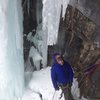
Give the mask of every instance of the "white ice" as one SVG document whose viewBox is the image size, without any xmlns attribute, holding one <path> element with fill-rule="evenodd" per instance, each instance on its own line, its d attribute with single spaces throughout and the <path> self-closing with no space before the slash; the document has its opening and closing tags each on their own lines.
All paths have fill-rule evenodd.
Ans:
<svg viewBox="0 0 100 100">
<path fill-rule="evenodd" d="M 63 7 L 63 12 L 62 17 L 64 18 L 67 6 L 68 6 L 69 0 L 43 0 L 43 30 L 44 30 L 47 35 L 48 33 L 48 42 L 47 40 L 48 45 L 52 45 L 56 44 L 58 35 L 59 24 L 60 20 L 61 8 L 61 4 Z"/>
<path fill-rule="evenodd" d="M 31 32 L 28 34 L 27 39 L 28 41 L 33 42 L 35 47 L 34 49 L 36 49 L 37 52 L 34 53 L 34 51 L 30 53 L 32 54 L 34 60 L 36 58 L 36 53 L 37 53 L 37 55 L 40 55 L 42 57 L 42 59 L 40 59 L 42 64 L 42 67 L 46 67 L 47 64 L 47 48 L 48 48 L 48 45 L 47 45 L 47 33 L 45 34 L 45 32 L 42 30 L 42 23 L 38 25 L 37 29 L 36 29 L 36 33 L 35 36 L 32 36 L 32 32 Z M 33 64 L 36 64 L 37 62 Z M 35 65 L 36 67 L 37 65 Z M 32 53 L 33 53 L 33 54 Z M 34 55 L 35 54 L 35 55 Z M 35 57 L 34 56 L 35 56 Z M 39 68 L 39 67 L 38 68 Z"/>
<path fill-rule="evenodd" d="M 37 48 L 36 50 L 33 46 L 30 48 L 29 55 L 29 57 L 33 59 L 34 67 L 36 67 L 37 70 L 40 70 L 40 65 L 42 58 L 38 51 L 37 52 Z"/>
<path fill-rule="evenodd" d="M 22 24 L 22 14 L 21 1 L 19 0 L 0 0 L 0 100 L 17 100 L 22 96 L 24 89 L 24 73 L 23 56 L 23 48 L 22 31 L 23 31 Z"/>
</svg>

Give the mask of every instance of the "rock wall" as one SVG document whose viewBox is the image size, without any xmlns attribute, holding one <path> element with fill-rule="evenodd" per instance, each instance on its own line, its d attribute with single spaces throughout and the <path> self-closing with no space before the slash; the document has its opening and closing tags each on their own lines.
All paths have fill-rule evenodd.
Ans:
<svg viewBox="0 0 100 100">
<path fill-rule="evenodd" d="M 27 34 L 28 36 L 29 32 L 32 32 L 33 37 L 36 33 L 37 21 L 36 15 L 36 11 L 37 1 L 35 0 L 29 0 L 31 1 L 26 0 L 22 0 L 23 14 L 24 19 L 23 20 L 23 27 L 24 31 L 23 29 L 24 38 L 23 36 L 24 41 L 24 45 L 23 43 L 24 49 L 24 60 L 26 61 L 28 57 L 29 53 L 30 47 L 34 45 L 27 40 Z"/>
<path fill-rule="evenodd" d="M 83 4 L 82 6 L 80 5 L 76 6 L 71 2 L 71 5 L 69 5 L 66 11 L 65 19 L 64 20 L 61 18 L 59 29 L 58 42 L 56 46 L 56 50 L 55 51 L 61 52 L 66 60 L 70 62 L 73 67 L 73 68 L 75 72 L 75 77 L 80 78 L 82 78 L 84 74 L 83 71 L 89 67 L 90 66 L 94 64 L 99 58 L 100 60 L 100 36 L 99 31 L 100 33 L 99 27 L 100 29 L 99 24 L 100 21 L 99 16 L 100 18 L 99 14 L 95 13 L 100 7 L 98 6 L 91 6 L 95 9 L 89 8 L 83 5 L 90 3 L 91 2 L 85 2 L 85 4 L 81 2 Z M 88 9 L 91 11 L 91 15 L 89 12 L 87 13 L 86 14 L 85 10 L 88 11 Z M 83 94 L 85 95 L 89 94 L 85 90 Z M 96 75 L 96 77 L 100 78 L 100 75 Z M 91 89 L 90 94 L 92 94 L 92 90 Z M 93 81 L 96 78 L 92 78 Z M 95 19 L 96 15 L 97 17 L 97 19 Z M 86 81 L 86 79 L 83 80 Z M 81 89 L 82 91 L 83 89 L 83 88 Z M 99 84 L 99 79 L 98 82 Z M 84 87 L 85 89 L 85 86 L 83 86 Z M 72 6 L 74 5 L 74 7 Z M 93 17 L 94 15 L 95 17 Z M 95 77 L 95 74 L 94 75 Z M 100 88 L 99 89 L 100 91 Z"/>
</svg>

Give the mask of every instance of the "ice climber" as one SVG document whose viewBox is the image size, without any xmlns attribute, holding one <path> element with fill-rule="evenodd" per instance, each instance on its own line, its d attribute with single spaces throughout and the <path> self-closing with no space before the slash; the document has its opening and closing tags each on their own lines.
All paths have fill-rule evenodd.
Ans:
<svg viewBox="0 0 100 100">
<path fill-rule="evenodd" d="M 70 64 L 64 60 L 62 56 L 58 53 L 55 53 L 53 56 L 53 60 L 54 62 L 51 69 L 51 77 L 53 85 L 56 91 L 59 90 L 60 87 L 62 89 L 62 93 L 64 93 L 64 96 L 65 100 L 73 100 L 73 98 L 71 92 L 71 88 L 73 80 L 73 71 Z"/>
</svg>

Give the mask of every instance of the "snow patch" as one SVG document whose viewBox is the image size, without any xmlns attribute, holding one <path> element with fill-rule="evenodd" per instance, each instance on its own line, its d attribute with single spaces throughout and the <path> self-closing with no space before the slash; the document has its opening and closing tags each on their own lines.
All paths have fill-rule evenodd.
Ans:
<svg viewBox="0 0 100 100">
<path fill-rule="evenodd" d="M 73 97 L 77 100 L 78 97 L 79 99 L 80 95 L 80 91 L 79 91 L 77 79 L 74 79 L 72 87 L 72 91 L 71 91 L 73 95 Z"/>
<path fill-rule="evenodd" d="M 59 100 L 59 98 L 62 91 L 61 91 L 61 89 L 58 91 L 55 92 L 54 88 L 53 88 L 52 81 L 51 81 L 51 76 L 50 73 L 51 73 L 51 70 L 50 69 L 51 69 L 51 67 L 48 67 L 41 70 L 40 71 L 35 71 L 35 72 L 34 71 L 32 77 L 31 81 L 30 81 L 28 86 L 27 89 L 28 91 L 26 91 L 23 97 L 22 100 L 29 100 L 28 98 L 30 98 L 30 100 L 33 100 L 32 98 L 34 97 L 35 99 L 34 100 L 38 100 L 39 98 L 36 99 L 36 94 L 38 95 L 38 97 L 40 97 L 40 100 L 52 100 L 53 99 L 53 100 Z M 73 86 L 72 86 L 72 91 L 71 91 L 75 100 L 81 100 L 79 99 L 79 89 L 78 89 L 78 83 L 76 79 L 74 79 Z M 39 94 L 41 94 L 42 95 L 42 99 L 41 98 Z M 64 96 L 60 100 L 64 100 Z M 85 98 L 82 98 L 82 100 L 87 100 Z M 53 96 L 54 96 L 54 99 L 53 99 Z M 36 94 L 34 94 L 35 92 Z M 27 97 L 29 97 L 27 98 Z M 33 93 L 33 94 L 32 93 Z M 25 97 L 26 97 L 26 98 Z"/>
<path fill-rule="evenodd" d="M 29 89 L 28 88 L 25 92 L 23 97 L 22 100 L 41 100 L 38 94 L 36 93 L 35 93 Z"/>
<path fill-rule="evenodd" d="M 28 87 L 27 88 L 28 91 L 26 91 L 22 99 L 23 100 L 29 100 L 30 97 L 30 100 L 33 100 L 33 99 L 34 96 L 35 99 L 34 100 L 37 100 L 39 99 L 36 97 L 37 96 L 33 94 L 36 93 L 40 99 L 39 100 L 40 100 L 41 100 L 41 97 L 39 96 L 40 93 L 42 95 L 42 100 L 48 100 L 52 100 L 54 94 L 55 92 L 54 100 L 59 100 L 60 94 L 61 94 L 61 90 L 56 92 L 56 94 L 52 84 L 50 76 L 50 67 L 49 67 L 42 69 L 43 70 L 33 72 L 32 78 L 30 82 Z M 65 100 L 63 98 L 60 100 Z"/>
<path fill-rule="evenodd" d="M 33 62 L 37 70 L 40 70 L 40 65 L 42 58 L 38 51 L 37 52 L 37 48 L 36 50 L 33 46 L 30 48 L 29 54 L 29 58 L 32 58 L 33 60 Z"/>
</svg>

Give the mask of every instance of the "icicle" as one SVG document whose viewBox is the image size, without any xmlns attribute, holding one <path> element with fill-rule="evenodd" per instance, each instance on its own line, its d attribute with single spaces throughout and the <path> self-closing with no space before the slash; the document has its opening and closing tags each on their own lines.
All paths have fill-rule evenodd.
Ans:
<svg viewBox="0 0 100 100">
<path fill-rule="evenodd" d="M 64 18 L 67 6 L 68 6 L 69 0 L 48 0 L 50 1 L 46 0 L 43 0 L 43 29 L 46 33 L 44 34 L 48 34 L 48 45 L 52 45 L 57 43 L 56 42 L 58 37 L 58 32 L 60 19 L 61 7 L 62 4 L 63 8 L 62 17 Z M 47 26 L 47 30 L 46 28 Z M 46 30 L 48 31 L 45 31 Z"/>
<path fill-rule="evenodd" d="M 27 7 L 28 15 L 30 15 L 30 0 L 27 0 Z"/>
</svg>

